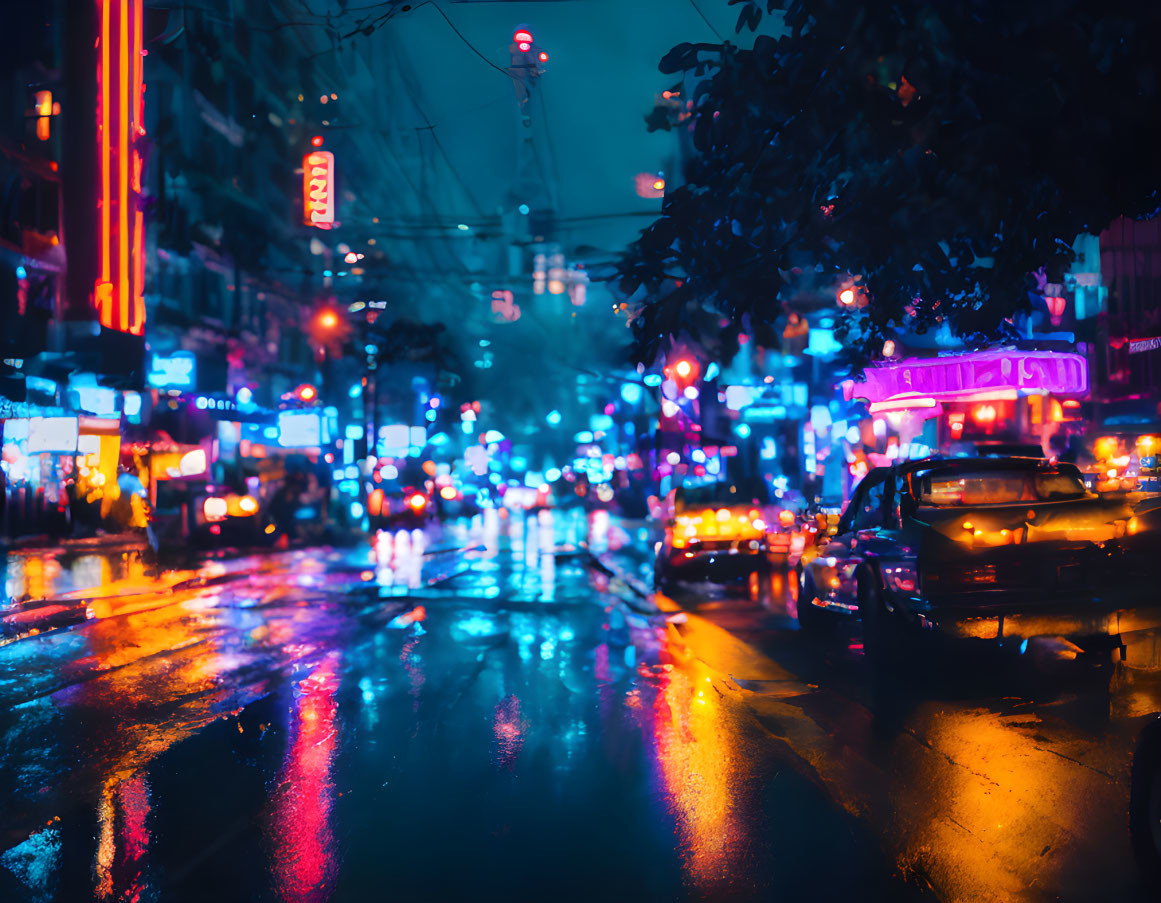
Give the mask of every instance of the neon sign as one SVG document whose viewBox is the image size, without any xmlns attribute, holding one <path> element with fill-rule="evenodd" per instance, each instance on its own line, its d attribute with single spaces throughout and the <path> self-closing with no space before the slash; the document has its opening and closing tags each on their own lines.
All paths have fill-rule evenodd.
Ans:
<svg viewBox="0 0 1161 903">
<path fill-rule="evenodd" d="M 303 157 L 303 186 L 304 224 L 330 230 L 334 223 L 334 155 L 328 151 L 312 151 Z"/>
<path fill-rule="evenodd" d="M 100 0 L 97 133 L 100 182 L 98 205 L 99 275 L 94 287 L 94 304 L 102 327 L 141 336 L 144 332 L 145 308 L 143 295 L 144 273 L 144 232 L 141 202 L 143 161 L 135 141 L 144 134 L 143 99 L 144 95 L 142 29 L 143 0 Z"/>
<path fill-rule="evenodd" d="M 846 399 L 856 398 L 874 403 L 920 395 L 937 401 L 986 400 L 981 393 L 1001 392 L 1007 398 L 1019 393 L 1038 394 L 1081 395 L 1088 391 L 1087 365 L 1084 356 L 1073 353 L 1041 351 L 992 351 L 926 359 L 908 359 L 891 365 L 868 368 L 861 383 L 849 379 L 842 384 Z"/>
<path fill-rule="evenodd" d="M 181 351 L 167 357 L 154 354 L 151 358 L 147 378 L 148 385 L 154 388 L 167 389 L 194 389 L 196 382 L 196 358 L 193 353 Z"/>
</svg>

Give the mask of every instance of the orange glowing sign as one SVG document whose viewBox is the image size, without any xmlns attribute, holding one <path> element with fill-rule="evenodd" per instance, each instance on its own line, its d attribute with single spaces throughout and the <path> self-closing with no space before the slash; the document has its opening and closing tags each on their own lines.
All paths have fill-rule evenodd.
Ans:
<svg viewBox="0 0 1161 903">
<path fill-rule="evenodd" d="M 334 155 L 328 151 L 312 151 L 303 157 L 303 186 L 304 224 L 324 229 L 331 229 L 335 221 L 334 178 Z"/>
<path fill-rule="evenodd" d="M 144 331 L 145 309 L 143 293 L 144 273 L 144 234 L 141 198 L 142 157 L 135 143 L 145 134 L 143 102 L 144 92 L 143 69 L 144 55 L 142 33 L 143 0 L 100 0 L 97 133 L 100 174 L 98 209 L 99 273 L 94 288 L 94 304 L 102 327 L 142 336 Z"/>
</svg>

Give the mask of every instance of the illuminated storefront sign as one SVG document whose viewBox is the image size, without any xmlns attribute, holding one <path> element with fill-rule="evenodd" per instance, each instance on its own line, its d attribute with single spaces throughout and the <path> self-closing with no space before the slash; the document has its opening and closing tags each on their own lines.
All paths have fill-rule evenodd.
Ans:
<svg viewBox="0 0 1161 903">
<path fill-rule="evenodd" d="M 863 381 L 846 380 L 842 385 L 846 399 L 855 398 L 875 403 L 911 398 L 941 401 L 986 400 L 985 395 L 1012 397 L 1019 394 L 1084 395 L 1088 390 L 1087 362 L 1081 354 L 1039 351 L 994 351 L 926 359 L 909 359 L 890 365 L 867 368 Z"/>
<path fill-rule="evenodd" d="M 78 445 L 78 417 L 37 417 L 30 419 L 28 427 L 28 452 L 32 454 L 44 452 L 76 453 Z"/>
<path fill-rule="evenodd" d="M 196 382 L 196 356 L 191 352 L 178 351 L 169 356 L 153 355 L 150 358 L 147 382 L 150 387 L 162 389 L 194 389 Z"/>
<path fill-rule="evenodd" d="M 321 446 L 323 441 L 322 422 L 318 412 L 284 411 L 278 415 L 278 441 L 280 446 L 287 448 L 304 448 Z"/>
<path fill-rule="evenodd" d="M 97 131 L 100 178 L 98 201 L 99 275 L 94 288 L 94 302 L 100 324 L 107 328 L 142 336 L 145 320 L 144 289 L 144 229 L 141 200 L 143 160 L 135 142 L 145 134 L 143 112 L 144 98 L 142 28 L 143 0 L 100 0 Z"/>
<path fill-rule="evenodd" d="M 304 224 L 330 230 L 335 219 L 334 178 L 334 155 L 327 151 L 312 151 L 303 157 L 303 186 Z"/>
<path fill-rule="evenodd" d="M 1147 339 L 1131 340 L 1129 343 L 1129 353 L 1134 354 L 1154 350 L 1161 349 L 1161 337 L 1145 338 Z"/>
</svg>

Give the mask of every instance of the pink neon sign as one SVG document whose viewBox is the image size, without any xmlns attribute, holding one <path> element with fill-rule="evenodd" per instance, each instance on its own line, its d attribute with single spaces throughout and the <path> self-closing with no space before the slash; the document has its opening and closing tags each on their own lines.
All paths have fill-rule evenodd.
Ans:
<svg viewBox="0 0 1161 903">
<path fill-rule="evenodd" d="M 856 398 L 874 403 L 916 395 L 941 401 L 951 401 L 978 396 L 981 391 L 1004 390 L 1033 394 L 1082 395 L 1088 392 L 1087 364 L 1084 356 L 1075 353 L 1040 351 L 990 351 L 927 359 L 914 358 L 882 366 L 867 368 L 862 381 L 847 380 L 843 383 L 844 395 L 848 400 Z"/>
</svg>

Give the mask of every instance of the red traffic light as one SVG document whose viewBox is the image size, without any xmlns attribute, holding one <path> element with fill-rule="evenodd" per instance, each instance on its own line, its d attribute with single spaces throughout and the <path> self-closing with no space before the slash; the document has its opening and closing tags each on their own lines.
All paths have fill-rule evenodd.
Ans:
<svg viewBox="0 0 1161 903">
<path fill-rule="evenodd" d="M 309 403 L 317 400 L 317 390 L 313 385 L 307 384 L 302 384 L 296 388 L 295 395 L 300 401 Z"/>
<path fill-rule="evenodd" d="M 311 145 L 316 148 L 322 146 L 324 142 L 323 136 L 319 135 L 316 135 L 311 138 Z"/>
<path fill-rule="evenodd" d="M 687 384 L 697 379 L 700 372 L 699 364 L 693 359 L 682 357 L 665 366 L 665 375 L 679 384 Z"/>
</svg>

